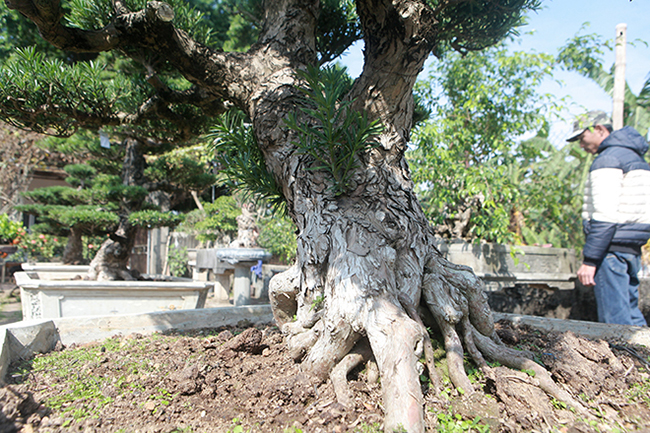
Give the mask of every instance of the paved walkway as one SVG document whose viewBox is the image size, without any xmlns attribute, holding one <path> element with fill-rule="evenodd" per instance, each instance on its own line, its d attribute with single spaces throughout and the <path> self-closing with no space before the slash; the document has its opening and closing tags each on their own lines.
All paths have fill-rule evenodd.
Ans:
<svg viewBox="0 0 650 433">
<path fill-rule="evenodd" d="M 0 326 L 16 322 L 22 320 L 22 309 L 20 301 L 20 292 L 16 285 L 12 283 L 7 283 L 3 284 L 0 284 Z"/>
</svg>

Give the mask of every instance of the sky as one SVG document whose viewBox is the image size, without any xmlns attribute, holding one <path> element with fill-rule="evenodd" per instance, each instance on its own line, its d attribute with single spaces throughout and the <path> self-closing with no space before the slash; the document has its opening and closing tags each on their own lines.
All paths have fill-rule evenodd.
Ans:
<svg viewBox="0 0 650 433">
<path fill-rule="evenodd" d="M 634 94 L 638 94 L 650 73 L 650 4 L 650 0 L 542 0 L 542 9 L 529 14 L 527 25 L 519 29 L 520 39 L 512 49 L 557 54 L 559 48 L 580 31 L 581 27 L 587 26 L 580 34 L 597 33 L 605 39 L 614 39 L 617 25 L 621 23 L 627 24 L 626 79 Z M 559 146 L 572 130 L 571 124 L 573 116 L 588 110 L 599 109 L 611 114 L 612 110 L 612 99 L 594 83 L 576 73 L 562 71 L 558 71 L 551 80 L 544 81 L 540 89 L 540 93 L 550 93 L 559 98 L 569 96 L 572 102 L 563 122 L 558 122 L 552 127 L 550 140 Z M 362 43 L 354 46 L 341 60 L 355 78 L 361 73 L 363 58 Z M 607 69 L 615 62 L 614 52 L 605 54 L 604 64 Z M 560 80 L 562 84 L 557 84 L 554 80 Z"/>
</svg>

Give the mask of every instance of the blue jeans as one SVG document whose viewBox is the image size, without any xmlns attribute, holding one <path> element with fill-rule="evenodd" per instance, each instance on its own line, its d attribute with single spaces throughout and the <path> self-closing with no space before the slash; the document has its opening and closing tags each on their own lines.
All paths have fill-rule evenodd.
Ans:
<svg viewBox="0 0 650 433">
<path fill-rule="evenodd" d="M 597 270 L 595 277 L 596 285 L 594 289 L 598 312 L 599 322 L 641 326 L 647 326 L 645 319 L 638 307 L 639 285 L 638 272 L 640 268 L 640 256 L 627 253 L 609 252 Z"/>
</svg>

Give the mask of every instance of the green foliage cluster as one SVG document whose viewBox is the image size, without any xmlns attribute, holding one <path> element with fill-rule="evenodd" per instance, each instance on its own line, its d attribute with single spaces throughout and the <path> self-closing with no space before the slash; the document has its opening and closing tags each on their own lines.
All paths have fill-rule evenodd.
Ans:
<svg viewBox="0 0 650 433">
<path fill-rule="evenodd" d="M 552 244 L 557 247 L 578 247 L 581 241 L 580 215 L 581 191 L 590 159 L 573 144 L 561 149 L 554 148 L 547 139 L 548 124 L 546 118 L 552 116 L 555 106 L 548 95 L 538 95 L 537 88 L 543 79 L 551 76 L 555 59 L 549 55 L 517 52 L 509 53 L 503 44 L 483 51 L 465 55 L 451 54 L 429 74 L 428 80 L 417 84 L 416 91 L 422 101 L 432 112 L 432 119 L 416 129 L 414 135 L 417 148 L 407 154 L 424 212 L 435 226 L 450 227 L 465 213 L 469 213 L 469 223 L 461 237 L 503 243 Z M 527 140 L 521 140 L 522 135 L 537 130 L 537 136 Z"/>
<path fill-rule="evenodd" d="M 188 252 L 186 247 L 181 248 L 169 248 L 167 254 L 167 259 L 170 272 L 172 276 L 177 277 L 191 277 L 190 270 L 188 264 Z"/>
<path fill-rule="evenodd" d="M 131 82 L 122 76 L 108 77 L 105 73 L 106 66 L 102 61 L 80 62 L 68 66 L 59 58 L 48 58 L 45 53 L 38 51 L 33 47 L 17 48 L 0 70 L 0 96 L 18 98 L 24 101 L 20 110 L 32 112 L 31 120 L 18 118 L 12 107 L 0 106 L 0 118 L 18 127 L 27 127 L 39 132 L 52 132 L 62 136 L 69 136 L 77 130 L 74 109 L 80 112 L 92 112 L 98 122 L 97 127 L 103 123 L 113 123 L 114 110 L 128 106 L 134 90 Z M 53 117 L 52 111 L 44 108 L 52 104 L 71 108 L 68 113 L 59 113 Z"/>
<path fill-rule="evenodd" d="M 79 165 L 69 165 L 64 168 L 69 175 L 66 181 L 77 187 L 56 186 L 46 187 L 23 193 L 23 196 L 36 203 L 16 206 L 16 210 L 37 216 L 39 224 L 31 228 L 32 232 L 62 236 L 67 236 L 69 228 L 77 229 L 80 233 L 89 234 L 105 233 L 113 229 L 120 220 L 116 213 L 117 205 L 109 201 L 109 196 L 114 194 L 109 187 L 114 180 L 107 177 L 98 180 L 96 170 L 89 166 Z"/>
<path fill-rule="evenodd" d="M 356 41 L 362 38 L 361 26 L 360 26 L 354 1 L 350 0 L 321 0 L 321 9 L 317 25 L 317 32 L 316 45 L 319 56 L 319 64 L 322 65 L 333 60 L 338 57 L 351 45 Z"/>
<path fill-rule="evenodd" d="M 453 415 L 441 412 L 437 414 L 438 425 L 436 427 L 436 431 L 439 433 L 458 433 L 465 432 L 488 433 L 491 431 L 489 425 L 483 424 L 482 425 L 480 417 L 477 417 L 472 420 L 464 420 L 461 415 L 457 414 Z"/>
<path fill-rule="evenodd" d="M 267 169 L 251 125 L 245 122 L 244 114 L 239 111 L 230 111 L 218 118 L 215 125 L 207 136 L 211 143 L 210 148 L 214 151 L 215 161 L 218 165 L 220 181 L 233 190 L 241 194 L 244 201 L 266 201 L 274 208 L 281 212 L 285 211 L 286 201 L 282 192 L 271 173 Z"/>
<path fill-rule="evenodd" d="M 174 227 L 181 223 L 183 219 L 183 215 L 172 212 L 162 212 L 154 210 L 141 210 L 129 214 L 128 219 L 131 224 L 138 227 L 152 228 L 161 227 Z"/>
<path fill-rule="evenodd" d="M 259 234 L 257 241 L 260 246 L 270 252 L 284 264 L 292 264 L 296 257 L 296 228 L 293 222 L 285 215 L 271 213 L 263 217 L 258 220 Z"/>
<path fill-rule="evenodd" d="M 230 196 L 219 196 L 213 203 L 205 204 L 203 210 L 197 209 L 186 214 L 184 221 L 178 226 L 177 230 L 181 232 L 192 234 L 201 242 L 211 242 L 218 241 L 225 238 L 233 239 L 236 237 L 238 227 L 236 219 L 241 213 L 241 208 L 234 197 Z"/>
<path fill-rule="evenodd" d="M 365 112 L 361 113 L 351 109 L 351 102 L 341 100 L 351 86 L 351 81 L 345 70 L 334 66 L 321 69 L 311 66 L 305 71 L 299 71 L 298 75 L 305 81 L 306 87 L 300 89 L 305 96 L 304 106 L 299 109 L 313 120 L 313 124 L 304 123 L 304 118 L 296 113 L 290 114 L 285 124 L 299 136 L 295 143 L 300 152 L 307 154 L 316 162 L 309 170 L 322 170 L 329 174 L 332 185 L 330 189 L 336 195 L 345 194 L 350 189 L 353 171 L 359 167 L 359 160 L 365 152 L 374 147 L 374 139 L 383 129 L 378 120 L 369 121 Z"/>
<path fill-rule="evenodd" d="M 522 24 L 522 10 L 534 10 L 540 8 L 541 0 L 502 0 L 496 3 L 487 1 L 451 2 L 440 0 L 427 0 L 428 4 L 432 6 L 437 12 L 436 16 L 440 24 L 439 44 L 434 50 L 434 54 L 439 55 L 451 49 L 464 54 L 473 51 L 482 50 L 499 42 L 506 36 L 516 32 L 516 27 Z"/>
<path fill-rule="evenodd" d="M 203 151 L 203 147 L 192 147 L 176 149 L 166 153 L 148 158 L 148 165 L 144 172 L 145 175 L 150 181 L 169 185 L 180 186 L 184 189 L 195 191 L 202 191 L 216 183 L 216 175 L 206 171 L 207 161 L 204 161 L 199 152 Z"/>
<path fill-rule="evenodd" d="M 26 235 L 26 231 L 22 223 L 11 220 L 7 214 L 0 214 L 0 244 L 19 244 L 24 236 Z"/>
</svg>

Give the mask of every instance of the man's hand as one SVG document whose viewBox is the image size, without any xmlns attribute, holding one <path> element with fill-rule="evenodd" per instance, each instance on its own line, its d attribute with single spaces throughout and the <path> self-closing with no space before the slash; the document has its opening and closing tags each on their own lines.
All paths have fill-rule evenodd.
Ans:
<svg viewBox="0 0 650 433">
<path fill-rule="evenodd" d="M 596 267 L 590 265 L 582 264 L 577 273 L 578 278 L 581 283 L 585 286 L 595 286 L 595 282 L 594 278 L 596 271 Z"/>
</svg>

